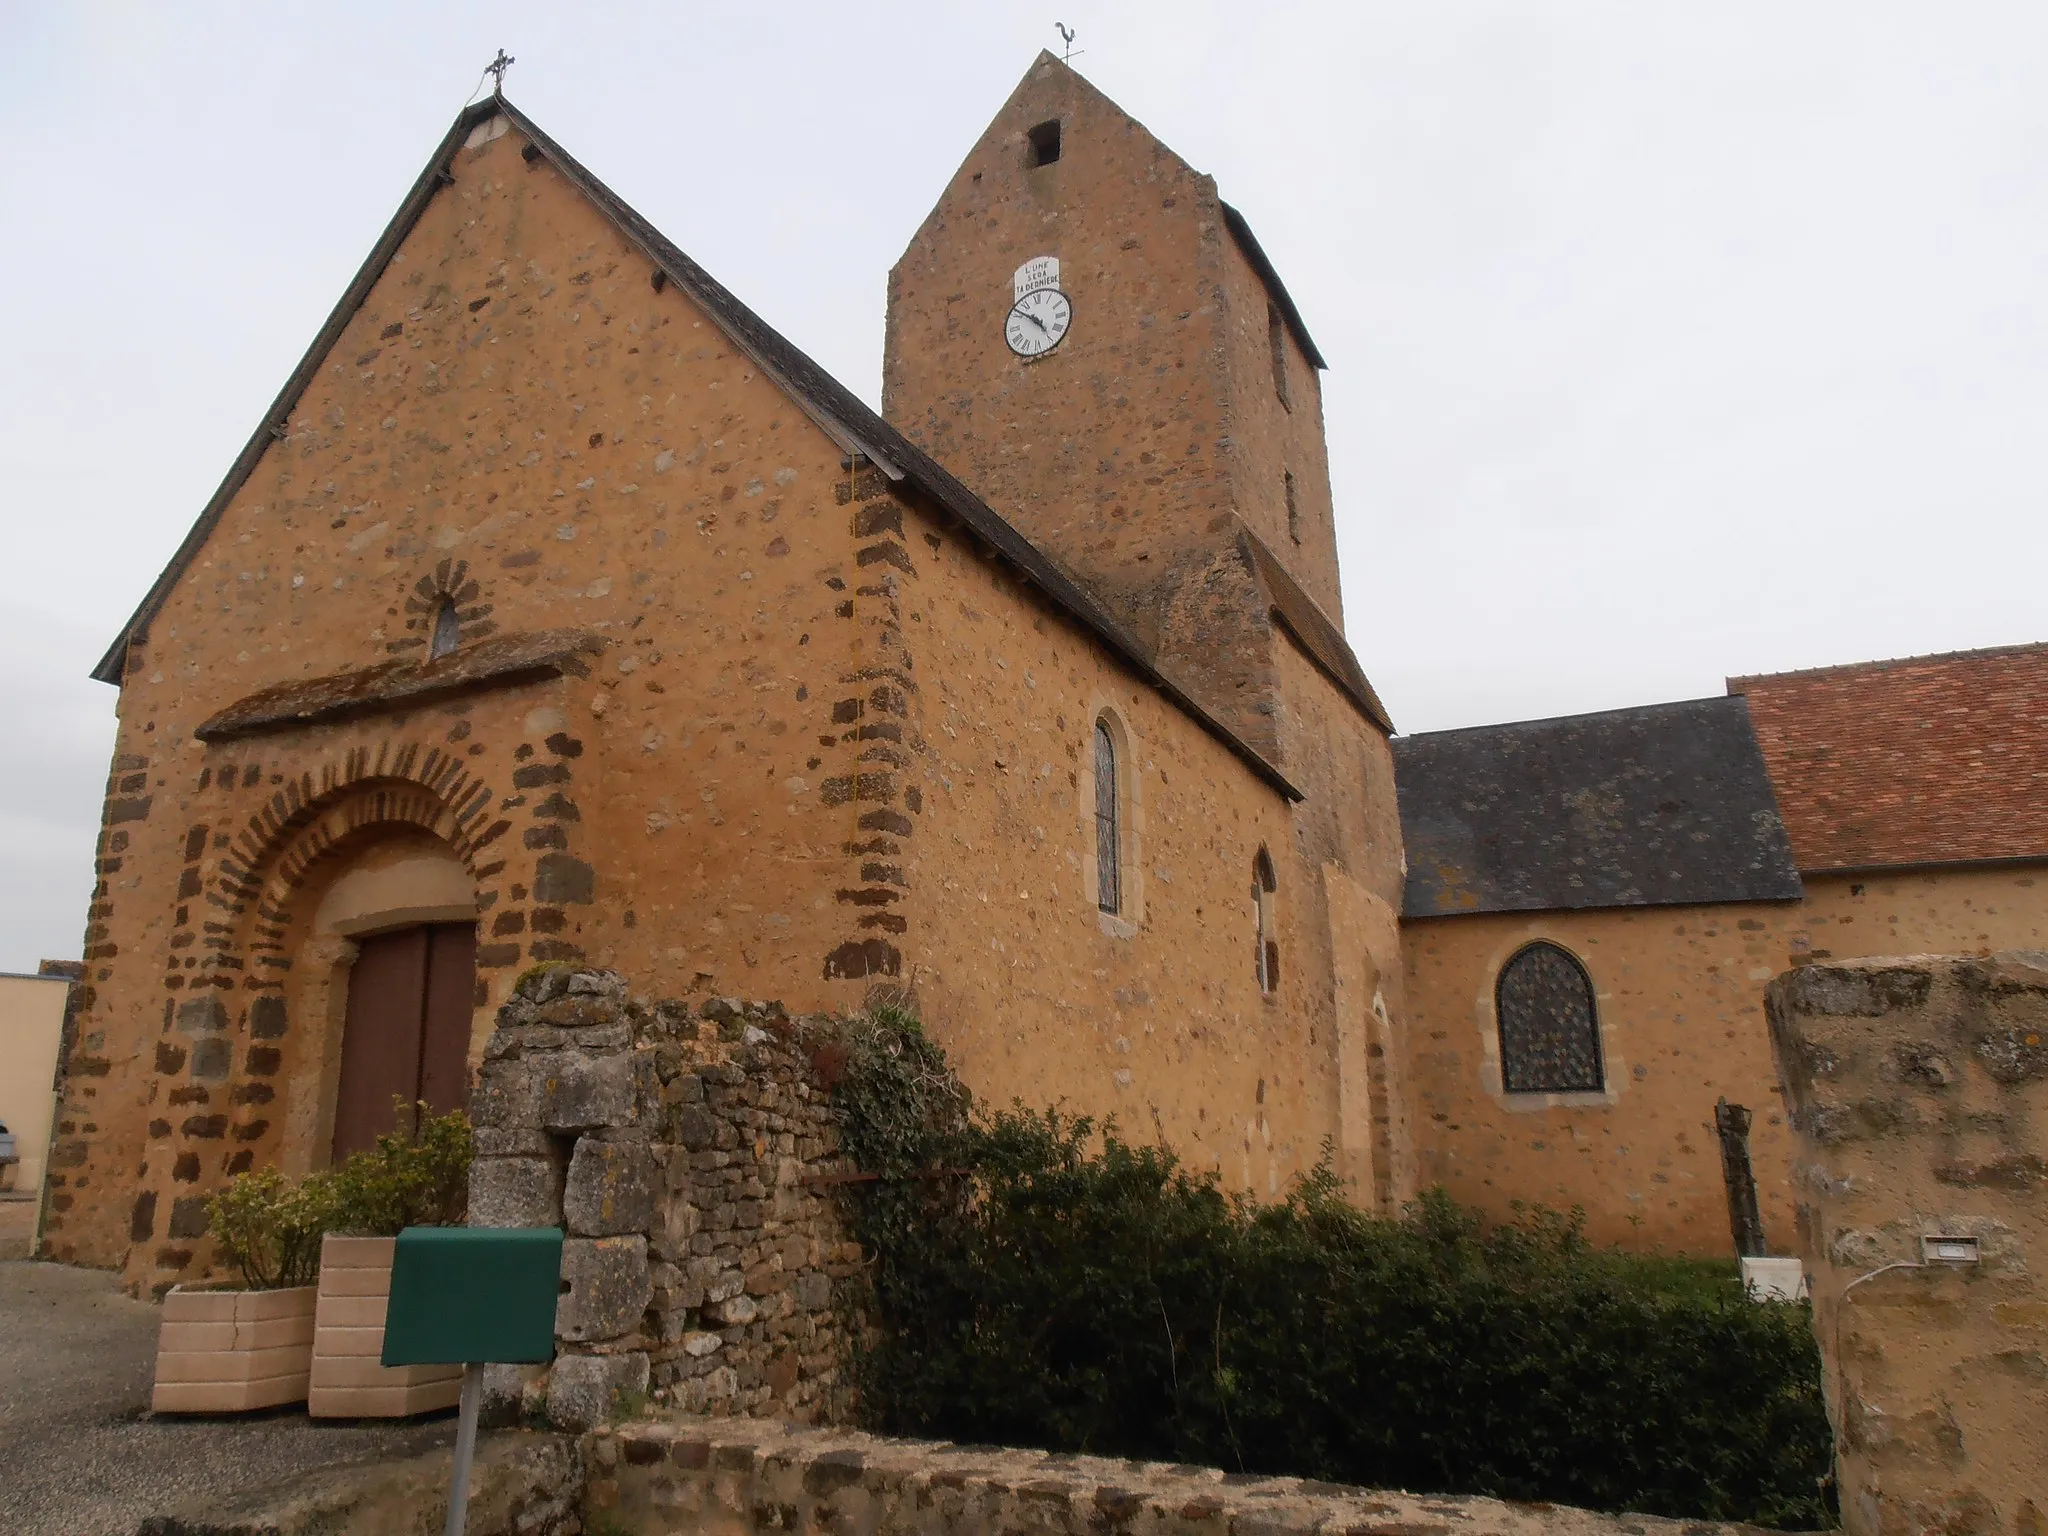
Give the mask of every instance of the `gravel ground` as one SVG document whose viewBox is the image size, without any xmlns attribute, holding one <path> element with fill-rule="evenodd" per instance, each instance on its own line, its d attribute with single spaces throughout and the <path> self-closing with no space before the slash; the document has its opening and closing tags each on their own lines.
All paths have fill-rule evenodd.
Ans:
<svg viewBox="0 0 2048 1536">
<path fill-rule="evenodd" d="M 31 1250 L 36 1204 L 34 1198 L 12 1191 L 0 1192 L 0 1261 L 27 1258 Z"/>
<path fill-rule="evenodd" d="M 313 1469 L 364 1460 L 409 1456 L 453 1441 L 453 1412 L 416 1421 L 311 1422 L 299 1408 L 220 1418 L 156 1418 L 147 1413 L 159 1309 L 123 1296 L 112 1274 L 37 1262 L 0 1262 L 0 1531 L 9 1536 L 130 1536 L 145 1516 L 196 1507 Z"/>
</svg>

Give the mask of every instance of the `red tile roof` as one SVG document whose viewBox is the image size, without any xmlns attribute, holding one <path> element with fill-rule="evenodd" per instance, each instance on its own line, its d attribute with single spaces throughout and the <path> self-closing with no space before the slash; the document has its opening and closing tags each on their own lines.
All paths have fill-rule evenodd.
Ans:
<svg viewBox="0 0 2048 1536">
<path fill-rule="evenodd" d="M 2048 642 L 1727 680 L 1728 692 L 1745 695 L 1797 862 L 1803 872 L 2048 856 Z"/>
</svg>

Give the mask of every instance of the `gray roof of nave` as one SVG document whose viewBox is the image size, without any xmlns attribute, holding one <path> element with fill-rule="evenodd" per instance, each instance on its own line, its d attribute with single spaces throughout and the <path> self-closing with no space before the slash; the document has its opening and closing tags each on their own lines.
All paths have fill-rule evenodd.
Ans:
<svg viewBox="0 0 2048 1536">
<path fill-rule="evenodd" d="M 1800 881 L 1745 702 L 1737 696 L 1398 737 L 1392 742 L 1406 859 L 1404 916 L 1790 900 L 1802 895 Z"/>
</svg>

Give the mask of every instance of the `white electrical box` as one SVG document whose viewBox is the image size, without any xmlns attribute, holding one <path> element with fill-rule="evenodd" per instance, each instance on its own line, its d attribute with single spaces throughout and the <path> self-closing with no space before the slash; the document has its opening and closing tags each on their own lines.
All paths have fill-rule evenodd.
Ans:
<svg viewBox="0 0 2048 1536">
<path fill-rule="evenodd" d="M 1975 1236 L 1947 1235 L 1925 1235 L 1922 1239 L 1923 1262 L 1927 1264 L 1954 1265 L 1974 1265 L 1980 1262 L 1979 1241 Z"/>
<path fill-rule="evenodd" d="M 1745 1257 L 1740 1260 L 1743 1283 L 1748 1296 L 1755 1301 L 1796 1301 L 1806 1298 L 1808 1291 L 1801 1261 L 1791 1257 Z"/>
</svg>

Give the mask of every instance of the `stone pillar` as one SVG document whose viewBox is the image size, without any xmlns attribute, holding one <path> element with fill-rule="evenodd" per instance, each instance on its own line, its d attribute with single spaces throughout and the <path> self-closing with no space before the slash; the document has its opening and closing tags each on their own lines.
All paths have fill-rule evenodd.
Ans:
<svg viewBox="0 0 2048 1536">
<path fill-rule="evenodd" d="M 499 1369 L 488 1378 L 495 1417 L 542 1408 L 558 1427 L 590 1429 L 642 1394 L 700 1411 L 814 1418 L 831 1416 L 841 1343 L 833 1283 L 856 1272 L 860 1255 L 842 1231 L 834 1198 L 838 1127 L 812 1059 L 839 1030 L 833 1019 L 791 1019 L 778 1004 L 713 1000 L 699 1008 L 629 999 L 623 977 L 561 965 L 528 972 L 500 1012 L 472 1104 L 478 1156 L 471 1175 L 470 1223 L 491 1226 L 561 1225 L 566 1231 L 554 1367 L 545 1374 Z"/>
<path fill-rule="evenodd" d="M 2048 1529 L 2048 1124 L 2048 953 L 2011 953 L 1982 959 L 1916 957 L 1808 965 L 1780 977 L 1767 988 L 1766 1008 L 1799 1139 L 1800 1232 L 1825 1368 L 1844 1523 L 1853 1536 L 1939 1531 L 1976 1536 L 2039 1536 Z"/>
</svg>

